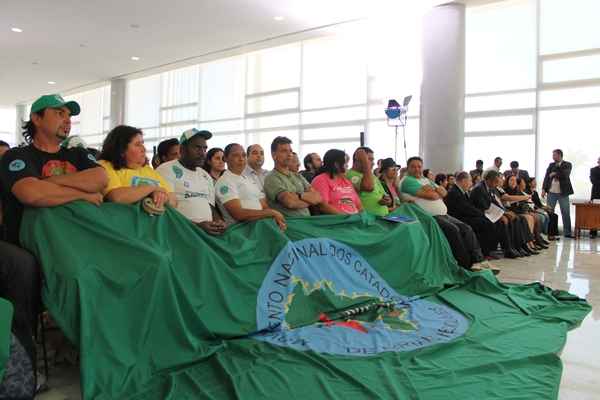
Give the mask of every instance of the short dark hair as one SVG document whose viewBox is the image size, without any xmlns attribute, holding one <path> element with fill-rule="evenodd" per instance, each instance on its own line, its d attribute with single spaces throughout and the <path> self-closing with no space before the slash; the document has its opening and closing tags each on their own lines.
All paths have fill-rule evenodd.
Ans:
<svg viewBox="0 0 600 400">
<path fill-rule="evenodd" d="M 273 153 L 277 151 L 279 145 L 292 144 L 292 142 L 289 138 L 282 136 L 278 136 L 272 141 L 271 146 L 271 152 Z"/>
<path fill-rule="evenodd" d="M 456 174 L 456 181 L 461 181 L 466 179 L 471 176 L 468 173 L 464 171 L 461 171 Z"/>
<path fill-rule="evenodd" d="M 224 157 L 227 158 L 236 146 L 238 146 L 242 148 L 243 150 L 243 148 L 240 144 L 236 143 L 229 143 L 224 149 Z"/>
<path fill-rule="evenodd" d="M 423 160 L 421 157 L 417 156 L 413 156 L 408 159 L 406 165 L 409 166 L 411 162 L 416 161 L 420 161 L 422 164 Z"/>
<path fill-rule="evenodd" d="M 305 170 L 310 170 L 310 168 L 312 165 L 312 157 L 314 153 L 310 153 L 306 155 L 303 160 L 303 163 Z"/>
<path fill-rule="evenodd" d="M 562 159 L 563 155 L 563 151 L 560 149 L 556 149 L 552 151 L 554 152 L 552 153 L 558 153 L 561 157 Z"/>
<path fill-rule="evenodd" d="M 476 165 L 483 165 L 483 160 L 477 160 L 476 163 Z"/>
<path fill-rule="evenodd" d="M 423 170 L 423 176 L 427 177 L 431 171 L 430 169 L 427 169 Z"/>
<path fill-rule="evenodd" d="M 441 183 L 446 180 L 447 180 L 448 176 L 446 174 L 440 173 L 435 176 L 434 182 L 439 185 Z"/>
<path fill-rule="evenodd" d="M 10 148 L 10 146 L 7 142 L 0 140 L 0 146 L 6 147 Z"/>
<path fill-rule="evenodd" d="M 366 152 L 368 154 L 374 154 L 373 150 L 370 148 L 366 146 L 360 146 L 354 151 L 352 159 L 354 163 L 356 160 L 356 155 L 358 151 L 362 150 Z"/>
<path fill-rule="evenodd" d="M 111 130 L 108 134 L 103 143 L 100 159 L 110 162 L 115 170 L 121 169 L 127 166 L 124 154 L 126 151 L 129 144 L 135 136 L 143 134 L 141 129 L 126 125 L 119 125 Z"/>
<path fill-rule="evenodd" d="M 510 166 L 512 168 L 518 168 L 519 166 L 519 165 L 518 161 L 511 161 Z"/>
<path fill-rule="evenodd" d="M 249 156 L 251 152 L 253 146 L 260 145 L 258 144 L 252 144 L 248 146 L 247 145 L 246 151 L 246 155 Z"/>
<path fill-rule="evenodd" d="M 30 120 L 24 122 L 22 126 L 23 132 L 22 130 L 22 135 L 26 143 L 30 144 L 31 143 L 32 143 L 36 133 L 37 133 L 37 129 L 30 117 Z M 42 109 L 42 110 L 32 113 L 37 115 L 41 118 L 43 118 L 46 109 Z"/>
<path fill-rule="evenodd" d="M 500 175 L 497 171 L 493 170 L 490 170 L 486 172 L 484 176 L 484 180 L 489 181 L 493 180 L 499 177 Z"/>
<path fill-rule="evenodd" d="M 493 160 L 495 161 L 499 161 L 498 160 L 502 161 L 502 158 L 501 157 L 497 157 Z"/>
<path fill-rule="evenodd" d="M 209 173 L 210 173 L 211 169 L 210 162 L 215 155 L 219 152 L 223 152 L 224 153 L 223 149 L 217 147 L 213 148 L 212 148 L 207 152 L 205 161 L 203 167 L 203 169 Z"/>
<path fill-rule="evenodd" d="M 323 159 L 323 163 L 318 173 L 325 173 L 329 174 L 332 179 L 335 174 L 340 172 L 339 166 L 344 166 L 345 162 L 345 157 L 346 155 L 344 151 L 337 149 L 329 149 L 325 154 Z"/>
<path fill-rule="evenodd" d="M 157 148 L 157 154 L 161 162 L 163 162 L 163 157 L 166 157 L 169 151 L 173 146 L 178 145 L 180 144 L 178 139 L 176 138 L 171 138 L 160 142 Z M 188 141 L 184 142 L 187 143 Z"/>
</svg>

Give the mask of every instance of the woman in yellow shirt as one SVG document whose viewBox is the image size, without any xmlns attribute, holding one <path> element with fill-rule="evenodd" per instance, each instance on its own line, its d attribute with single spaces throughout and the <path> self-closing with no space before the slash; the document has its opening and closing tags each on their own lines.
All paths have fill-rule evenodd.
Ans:
<svg viewBox="0 0 600 400">
<path fill-rule="evenodd" d="M 111 130 L 104 141 L 99 163 L 106 169 L 109 181 L 103 193 L 106 200 L 118 203 L 129 204 L 135 203 L 147 197 L 151 197 L 156 207 L 160 208 L 167 204 L 176 207 L 176 198 L 170 185 L 155 171 L 148 165 L 142 132 L 140 129 L 124 125 L 120 125 Z"/>
</svg>

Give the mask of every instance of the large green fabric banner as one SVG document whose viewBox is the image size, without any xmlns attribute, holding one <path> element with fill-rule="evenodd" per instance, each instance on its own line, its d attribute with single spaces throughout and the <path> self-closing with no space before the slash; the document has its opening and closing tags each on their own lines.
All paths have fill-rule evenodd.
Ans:
<svg viewBox="0 0 600 400">
<path fill-rule="evenodd" d="M 337 399 L 556 399 L 562 370 L 558 353 L 564 346 L 567 331 L 577 326 L 591 309 L 585 300 L 535 284 L 511 285 L 499 283 L 490 272 L 470 273 L 458 267 L 436 222 L 413 205 L 403 206 L 397 213 L 414 217 L 415 222 L 393 223 L 366 214 L 289 219 L 287 231 L 282 233 L 271 220 L 232 226 L 223 237 L 210 237 L 172 209 L 159 217 L 149 217 L 139 207 L 109 204 L 98 207 L 85 203 L 75 203 L 52 209 L 27 210 L 21 234 L 22 243 L 41 260 L 46 280 L 43 293 L 45 304 L 69 338 L 80 347 L 82 388 L 85 399 L 275 399 L 284 398 Z"/>
</svg>

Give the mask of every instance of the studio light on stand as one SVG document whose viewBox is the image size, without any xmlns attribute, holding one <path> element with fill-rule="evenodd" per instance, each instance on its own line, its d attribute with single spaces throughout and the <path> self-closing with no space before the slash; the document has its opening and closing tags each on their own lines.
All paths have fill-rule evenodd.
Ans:
<svg viewBox="0 0 600 400">
<path fill-rule="evenodd" d="M 395 150 L 394 157 L 397 161 L 398 153 L 397 149 L 398 145 L 398 128 L 402 127 L 405 158 L 405 162 L 408 158 L 407 154 L 406 135 L 406 127 L 408 106 L 413 96 L 406 96 L 403 100 L 403 104 L 401 105 L 394 99 L 389 99 L 385 113 L 387 117 L 387 125 L 395 128 Z"/>
</svg>

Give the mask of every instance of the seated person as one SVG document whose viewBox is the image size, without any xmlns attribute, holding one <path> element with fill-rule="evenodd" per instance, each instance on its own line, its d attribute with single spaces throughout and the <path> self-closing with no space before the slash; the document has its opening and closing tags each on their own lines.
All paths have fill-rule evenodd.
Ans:
<svg viewBox="0 0 600 400">
<path fill-rule="evenodd" d="M 216 182 L 224 172 L 225 170 L 224 151 L 220 148 L 213 148 L 208 151 L 203 167 L 209 174 L 213 180 L 213 182 Z"/>
<path fill-rule="evenodd" d="M 446 174 L 440 173 L 436 175 L 434 180 L 435 184 L 444 188 L 445 189 L 449 188 L 448 187 L 448 177 Z"/>
<path fill-rule="evenodd" d="M 126 204 L 132 204 L 140 201 L 147 197 L 151 198 L 158 209 L 168 204 L 176 208 L 176 198 L 169 183 L 157 172 L 148 166 L 142 131 L 131 126 L 121 125 L 111 130 L 104 141 L 99 163 L 103 166 L 109 176 L 108 184 L 103 192 L 107 201 Z"/>
<path fill-rule="evenodd" d="M 402 202 L 401 194 L 398 191 L 398 172 L 399 168 L 400 168 L 392 158 L 387 158 L 382 160 L 381 167 L 381 173 L 380 180 L 383 187 L 386 193 L 392 200 L 392 205 L 388 207 L 390 212 L 399 206 Z"/>
<path fill-rule="evenodd" d="M 294 217 L 310 216 L 309 206 L 318 206 L 321 202 L 321 197 L 299 173 L 294 173 L 289 170 L 289 166 L 292 161 L 291 139 L 279 136 L 274 139 L 271 145 L 271 153 L 275 163 L 275 167 L 267 176 L 265 180 L 264 190 L 270 207 L 279 211 L 285 216 Z"/>
<path fill-rule="evenodd" d="M 490 253 L 497 249 L 498 243 L 496 228 L 493 223 L 485 216 L 483 211 L 477 208 L 471 203 L 469 192 L 471 188 L 471 177 L 468 173 L 463 171 L 458 173 L 456 177 L 456 184 L 449 190 L 447 195 L 444 200 L 448 209 L 448 214 L 471 226 L 476 234 L 482 249 L 483 254 L 487 258 L 496 258 Z"/>
<path fill-rule="evenodd" d="M 0 296 L 10 301 L 14 307 L 13 322 L 13 331 L 30 356 L 31 360 L 36 360 L 33 334 L 38 312 L 40 283 L 39 281 L 40 271 L 35 259 L 32 255 L 20 247 L 19 236 L 23 212 L 26 207 L 54 207 L 81 200 L 97 205 L 101 204 L 103 200 L 101 192 L 107 184 L 107 173 L 85 149 L 77 147 L 70 149 L 59 146 L 68 136 L 71 115 L 79 115 L 80 107 L 75 101 L 67 102 L 58 94 L 42 96 L 32 104 L 30 118 L 23 126 L 23 136 L 28 145 L 11 149 L 4 154 L 0 162 L 0 174 L 3 215 L 5 230 L 4 240 L 0 242 Z"/>
<path fill-rule="evenodd" d="M 448 194 L 443 187 L 437 185 L 422 175 L 422 169 L 423 163 L 421 157 L 410 157 L 407 163 L 408 174 L 401 183 L 401 191 L 415 198 L 415 203 L 421 207 L 422 209 L 435 218 L 446 237 L 450 245 L 452 251 L 459 265 L 467 269 L 471 269 L 474 264 L 477 269 L 483 266 L 487 267 L 487 264 L 475 265 L 481 263 L 484 259 L 478 240 L 470 226 L 447 214 L 447 209 L 442 199 Z"/>
<path fill-rule="evenodd" d="M 341 150 L 331 149 L 325 153 L 322 167 L 319 174 L 313 179 L 312 186 L 320 194 L 322 201 L 318 206 L 322 214 L 355 214 L 362 211 L 362 206 L 359 198 L 352 184 L 345 176 L 345 152 Z"/>
<path fill-rule="evenodd" d="M 0 140 L 0 160 L 4 153 L 6 153 L 9 149 L 10 151 L 10 146 L 7 142 Z"/>
<path fill-rule="evenodd" d="M 511 175 L 506 179 L 504 188 L 505 194 L 502 199 L 509 210 L 520 216 L 526 220 L 530 231 L 534 238 L 531 244 L 530 242 L 530 247 L 536 250 L 539 250 L 547 248 L 547 244 L 541 236 L 541 224 L 529 204 L 531 196 L 523 192 L 526 188 L 524 182 L 521 182 L 521 187 L 519 187 L 519 180 L 523 180 L 513 175 Z"/>
<path fill-rule="evenodd" d="M 310 153 L 304 157 L 303 163 L 305 170 L 299 172 L 309 183 L 311 183 L 314 178 L 319 171 L 322 165 L 322 161 L 318 153 Z"/>
<path fill-rule="evenodd" d="M 157 153 L 158 159 L 156 165 L 152 165 L 156 169 L 160 164 L 179 159 L 180 157 L 180 144 L 178 138 L 170 138 L 172 139 L 167 139 L 160 142 L 157 148 Z"/>
<path fill-rule="evenodd" d="M 264 195 L 257 184 L 254 180 L 244 175 L 243 172 L 246 167 L 246 154 L 242 146 L 236 143 L 226 145 L 224 153 L 228 168 L 217 181 L 215 188 L 219 206 L 227 224 L 233 224 L 237 222 L 250 221 L 267 218 L 273 218 L 282 231 L 286 229 L 286 225 L 284 217 L 279 211 L 269 208 Z"/>
<path fill-rule="evenodd" d="M 212 132 L 193 128 L 183 132 L 181 139 L 177 143 L 180 150 L 180 158 L 162 163 L 156 170 L 174 189 L 177 200 L 177 210 L 206 232 L 213 235 L 221 235 L 225 230 L 226 226 L 216 209 L 214 186 L 212 178 L 202 167 L 204 163 L 207 149 L 207 140 L 212 137 Z"/>
<path fill-rule="evenodd" d="M 292 160 L 289 166 L 289 170 L 293 173 L 299 173 L 300 163 L 299 158 L 296 152 L 292 152 Z"/>
<path fill-rule="evenodd" d="M 243 175 L 254 180 L 257 184 L 262 192 L 264 193 L 264 182 L 267 175 L 269 171 L 261 167 L 264 165 L 264 151 L 262 147 L 258 144 L 254 144 L 247 147 L 247 165 L 244 171 Z"/>
<path fill-rule="evenodd" d="M 389 211 L 388 207 L 393 206 L 393 201 L 391 197 L 387 195 L 379 179 L 372 173 L 373 169 L 374 155 L 373 151 L 367 147 L 358 147 L 353 155 L 353 165 L 351 169 L 346 172 L 346 177 L 351 181 L 361 200 L 364 210 L 378 216 L 384 216 L 388 215 Z"/>
<path fill-rule="evenodd" d="M 526 193 L 530 194 L 534 205 L 535 212 L 546 217 L 543 226 L 543 232 L 548 235 L 549 240 L 559 240 L 558 225 L 558 216 L 554 213 L 550 207 L 544 204 L 537 190 L 537 182 L 535 177 L 531 177 L 528 182 L 528 186 Z"/>
<path fill-rule="evenodd" d="M 488 171 L 480 182 L 472 188 L 469 198 L 472 204 L 478 209 L 484 213 L 490 209 L 494 205 L 504 212 L 502 216 L 494 223 L 496 230 L 498 239 L 504 252 L 504 258 L 515 258 L 525 256 L 516 248 L 519 246 L 514 231 L 514 225 L 506 211 L 500 199 L 497 195 L 495 187 L 499 184 L 499 173 L 496 171 Z"/>
</svg>

